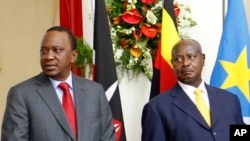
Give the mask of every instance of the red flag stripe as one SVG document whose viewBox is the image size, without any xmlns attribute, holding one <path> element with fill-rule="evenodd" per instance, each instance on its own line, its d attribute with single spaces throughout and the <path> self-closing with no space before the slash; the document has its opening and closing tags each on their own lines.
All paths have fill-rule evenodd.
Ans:
<svg viewBox="0 0 250 141">
<path fill-rule="evenodd" d="M 83 37 L 83 30 L 82 13 L 82 0 L 60 0 L 60 25 L 65 27 L 69 29 L 74 33 L 76 37 Z"/>
</svg>

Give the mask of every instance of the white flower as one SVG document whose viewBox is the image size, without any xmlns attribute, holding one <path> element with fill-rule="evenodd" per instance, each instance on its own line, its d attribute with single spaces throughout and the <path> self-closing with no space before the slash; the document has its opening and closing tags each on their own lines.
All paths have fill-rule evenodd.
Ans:
<svg viewBox="0 0 250 141">
<path fill-rule="evenodd" d="M 132 0 L 128 0 L 128 3 L 132 3 L 134 1 Z"/>
<path fill-rule="evenodd" d="M 150 51 L 147 47 L 143 54 L 144 57 L 146 58 L 150 58 L 151 56 Z"/>
<path fill-rule="evenodd" d="M 132 34 L 132 33 L 135 29 L 136 28 L 132 27 L 128 29 L 124 29 L 120 28 L 117 30 L 122 33 L 127 34 L 127 35 Z"/>
<path fill-rule="evenodd" d="M 139 60 L 139 58 L 135 57 L 134 60 L 134 61 L 136 64 Z"/>
<path fill-rule="evenodd" d="M 128 0 L 127 10 L 130 10 L 136 8 L 136 6 L 137 0 Z"/>
<path fill-rule="evenodd" d="M 115 60 L 118 60 L 116 61 L 120 60 L 121 57 L 123 52 L 123 49 L 116 49 L 115 52 L 114 56 Z"/>
<path fill-rule="evenodd" d="M 151 9 L 152 11 L 156 10 L 161 9 L 163 8 L 163 4 L 162 1 L 159 1 L 158 3 L 154 5 Z"/>
<path fill-rule="evenodd" d="M 147 10 L 146 17 L 148 22 L 150 22 L 152 24 L 156 24 L 157 20 L 157 18 L 151 10 Z"/>
</svg>

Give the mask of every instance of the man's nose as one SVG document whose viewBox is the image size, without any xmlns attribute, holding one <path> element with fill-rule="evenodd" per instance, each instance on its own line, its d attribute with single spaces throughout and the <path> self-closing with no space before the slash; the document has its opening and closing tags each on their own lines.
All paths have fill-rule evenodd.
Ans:
<svg viewBox="0 0 250 141">
<path fill-rule="evenodd" d="M 48 59 L 53 59 L 54 58 L 54 54 L 52 50 L 48 50 L 44 55 L 45 58 Z"/>
<path fill-rule="evenodd" d="M 191 60 L 189 58 L 185 57 L 183 61 L 183 65 L 187 66 L 190 65 Z"/>
</svg>

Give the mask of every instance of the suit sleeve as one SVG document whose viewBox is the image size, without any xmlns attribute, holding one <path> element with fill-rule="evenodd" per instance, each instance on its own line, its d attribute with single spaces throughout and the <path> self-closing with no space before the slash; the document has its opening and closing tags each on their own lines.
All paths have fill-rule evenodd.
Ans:
<svg viewBox="0 0 250 141">
<path fill-rule="evenodd" d="M 2 126 L 1 141 L 27 141 L 29 140 L 29 136 L 28 132 L 29 128 L 29 121 L 28 114 L 24 98 L 22 96 L 17 89 L 13 88 L 11 88 L 8 94 L 5 112 L 4 114 Z"/>
<path fill-rule="evenodd" d="M 237 122 L 236 120 L 237 124 L 243 124 L 244 122 L 243 123 L 243 118 L 241 110 L 240 102 L 238 97 L 236 96 L 235 95 L 235 99 L 236 103 L 235 101 L 236 105 L 236 111 L 237 109 L 236 113 L 237 113 L 236 118 Z"/>
<path fill-rule="evenodd" d="M 146 104 L 143 109 L 142 116 L 141 125 L 142 123 L 142 132 L 141 141 L 167 141 L 166 136 L 165 129 L 159 114 L 156 109 L 156 108 L 153 107 L 152 104 Z"/>
</svg>

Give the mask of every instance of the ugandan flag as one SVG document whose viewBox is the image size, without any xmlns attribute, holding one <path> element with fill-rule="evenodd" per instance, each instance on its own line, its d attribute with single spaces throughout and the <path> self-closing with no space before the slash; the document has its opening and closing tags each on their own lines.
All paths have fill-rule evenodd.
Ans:
<svg viewBox="0 0 250 141">
<path fill-rule="evenodd" d="M 179 40 L 179 36 L 177 30 L 176 18 L 174 12 L 174 7 L 173 0 L 164 0 L 164 4 L 162 12 L 162 21 L 161 38 L 158 47 L 154 64 L 153 75 L 151 89 L 150 95 L 150 99 L 162 92 L 171 88 L 176 84 L 177 80 L 173 71 L 171 63 L 171 51 L 174 44 Z"/>
</svg>

